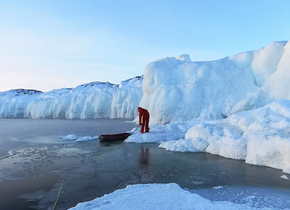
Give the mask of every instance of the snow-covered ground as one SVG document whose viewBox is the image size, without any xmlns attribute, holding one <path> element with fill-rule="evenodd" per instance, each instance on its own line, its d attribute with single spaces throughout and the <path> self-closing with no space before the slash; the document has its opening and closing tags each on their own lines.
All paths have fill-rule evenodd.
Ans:
<svg viewBox="0 0 290 210">
<path fill-rule="evenodd" d="M 207 210 L 257 210 L 290 209 L 286 207 L 282 209 L 280 205 L 278 208 L 272 207 L 273 206 L 278 205 L 273 203 L 271 207 L 254 207 L 261 205 L 255 201 L 256 196 L 250 196 L 246 197 L 246 201 L 242 204 L 233 203 L 228 201 L 214 201 L 208 200 L 195 193 L 190 192 L 181 188 L 176 184 L 172 183 L 170 184 L 164 184 L 130 185 L 125 188 L 103 196 L 94 200 L 79 204 L 69 210 L 96 210 L 100 209 L 105 210 L 128 210 L 132 209 L 145 210 L 159 210 L 163 209 L 170 210 L 182 209 Z"/>
</svg>

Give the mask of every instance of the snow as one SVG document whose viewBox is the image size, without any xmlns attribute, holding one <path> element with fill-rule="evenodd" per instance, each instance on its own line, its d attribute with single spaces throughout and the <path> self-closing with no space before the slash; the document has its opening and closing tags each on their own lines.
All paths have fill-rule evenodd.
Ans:
<svg viewBox="0 0 290 210">
<path fill-rule="evenodd" d="M 86 119 L 107 118 L 122 118 L 133 119 L 138 113 L 137 108 L 142 96 L 142 83 L 143 77 L 135 77 L 121 83 L 121 85 L 112 84 L 108 82 L 93 82 L 81 85 L 74 88 L 66 88 L 58 89 L 43 93 L 38 91 L 20 89 L 7 91 L 0 93 L 0 118 L 31 118 L 35 119 L 46 118 Z M 24 92 L 30 91 L 30 94 Z"/>
<path fill-rule="evenodd" d="M 89 136 L 83 136 L 85 137 L 81 137 L 76 140 L 78 142 L 88 141 L 97 140 L 99 139 L 99 136 L 93 136 L 95 137 Z"/>
<path fill-rule="evenodd" d="M 285 175 L 282 175 L 280 178 L 288 180 L 290 179 Z"/>
<path fill-rule="evenodd" d="M 28 102 L 29 103 L 43 93 L 41 91 L 31 90 L 20 89 L 16 89 L 14 90 L 6 91 L 0 93 L 0 117 L 3 118 L 22 118 L 26 115 L 25 114 Z"/>
<path fill-rule="evenodd" d="M 99 138 L 99 136 L 86 136 L 80 137 L 74 134 L 69 134 L 69 135 L 62 137 L 60 137 L 64 140 L 75 140 L 77 142 L 82 142 L 87 141 L 98 140 Z"/>
<path fill-rule="evenodd" d="M 290 58 L 289 60 L 290 54 L 290 42 L 288 42 L 284 48 L 284 51 L 276 68 L 276 70 L 269 78 L 266 82 L 264 89 L 270 93 L 270 96 L 277 100 L 282 99 L 290 99 L 290 94 L 288 90 L 289 90 L 290 86 L 290 76 L 289 72 L 290 66 Z"/>
<path fill-rule="evenodd" d="M 222 186 L 215 186 L 217 187 L 212 188 L 216 190 L 221 189 L 224 187 Z"/>
<path fill-rule="evenodd" d="M 78 138 L 78 136 L 73 134 L 70 134 L 64 137 L 61 138 L 64 140 L 77 140 Z"/>
<path fill-rule="evenodd" d="M 211 201 L 203 198 L 197 194 L 184 190 L 174 183 L 168 184 L 146 184 L 130 185 L 123 189 L 117 190 L 111 194 L 107 194 L 102 197 L 84 203 L 80 203 L 76 206 L 69 210 L 95 210 L 100 209 L 104 210 L 108 209 L 113 210 L 150 209 L 158 210 L 164 209 L 171 210 L 180 209 L 211 210 L 236 210 L 240 209 L 247 210 L 268 210 L 274 208 L 259 208 L 251 207 L 249 201 L 249 204 L 235 204 L 231 202 L 227 201 Z"/>
<path fill-rule="evenodd" d="M 195 118 L 202 120 L 207 120 L 220 119 L 241 111 L 253 109 L 263 106 L 269 103 L 280 94 L 280 90 L 274 91 L 273 89 L 276 81 L 272 82 L 268 82 L 276 72 L 282 70 L 287 71 L 286 66 L 290 61 L 283 57 L 289 57 L 287 49 L 290 48 L 290 44 L 286 44 L 286 42 L 274 42 L 268 46 L 259 50 L 250 52 L 246 52 L 214 61 L 200 62 L 192 62 L 188 59 L 180 59 L 180 57 L 174 57 L 162 59 L 148 64 L 145 68 L 143 86 L 143 96 L 140 103 L 141 106 L 149 110 L 155 123 L 166 123 L 189 120 Z M 268 91 L 263 85 L 267 81 Z M 273 97 L 268 96 L 270 91 Z M 290 78 L 285 73 L 285 78 Z M 281 62 L 287 63 L 282 65 Z M 290 83 L 285 84 L 286 86 Z"/>
</svg>

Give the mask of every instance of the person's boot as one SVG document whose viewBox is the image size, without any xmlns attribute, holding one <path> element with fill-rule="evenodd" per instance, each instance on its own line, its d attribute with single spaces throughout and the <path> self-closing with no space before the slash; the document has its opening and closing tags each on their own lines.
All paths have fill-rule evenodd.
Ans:
<svg viewBox="0 0 290 210">
<path fill-rule="evenodd" d="M 141 128 L 140 132 L 143 133 L 144 133 L 144 129 L 145 131 L 144 127 L 145 127 L 143 123 L 141 126 Z"/>
</svg>

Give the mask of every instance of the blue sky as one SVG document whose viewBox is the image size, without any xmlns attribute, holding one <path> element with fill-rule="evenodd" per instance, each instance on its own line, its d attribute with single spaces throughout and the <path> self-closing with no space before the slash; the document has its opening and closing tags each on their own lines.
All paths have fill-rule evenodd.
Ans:
<svg viewBox="0 0 290 210">
<path fill-rule="evenodd" d="M 0 0 L 0 91 L 19 88 L 35 89 L 45 91 L 65 87 L 74 87 L 80 84 L 93 81 L 106 81 L 117 83 L 128 78 L 143 74 L 144 68 L 149 62 L 166 57 L 171 57 L 186 53 L 190 55 L 192 61 L 209 60 L 217 59 L 245 51 L 254 50 L 264 47 L 274 41 L 289 40 L 290 30 L 289 24 L 290 16 L 290 0 L 284 0 L 182 0 L 178 1 L 168 0 L 57 0 Z"/>
</svg>

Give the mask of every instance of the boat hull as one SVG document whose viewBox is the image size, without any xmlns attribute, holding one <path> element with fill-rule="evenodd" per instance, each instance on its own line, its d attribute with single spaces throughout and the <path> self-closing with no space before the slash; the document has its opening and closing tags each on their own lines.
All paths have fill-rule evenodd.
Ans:
<svg viewBox="0 0 290 210">
<path fill-rule="evenodd" d="M 99 136 L 99 140 L 102 142 L 110 142 L 119 141 L 123 141 L 131 135 L 130 133 L 121 133 L 119 134 L 107 134 L 101 135 Z"/>
</svg>

